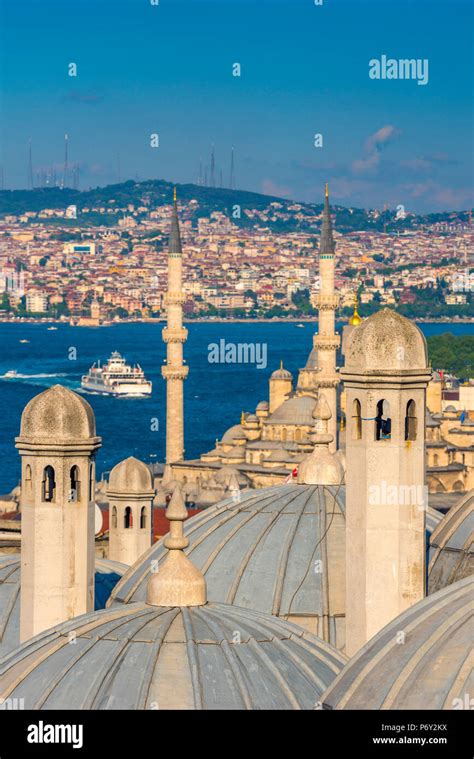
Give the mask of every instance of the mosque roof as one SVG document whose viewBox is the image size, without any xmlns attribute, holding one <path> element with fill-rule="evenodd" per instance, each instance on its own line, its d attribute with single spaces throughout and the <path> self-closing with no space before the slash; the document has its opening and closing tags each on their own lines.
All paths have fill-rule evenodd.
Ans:
<svg viewBox="0 0 474 759">
<path fill-rule="evenodd" d="M 0 659 L 19 645 L 20 601 L 20 554 L 7 554 L 0 556 Z M 95 610 L 103 609 L 114 586 L 129 567 L 125 564 L 107 559 L 95 558 Z"/>
<path fill-rule="evenodd" d="M 92 409 L 88 402 L 78 394 L 61 385 L 54 385 L 36 396 L 25 406 L 21 419 L 20 437 L 35 438 L 45 438 L 48 443 L 73 441 L 84 439 L 94 438 L 96 434 L 95 419 Z"/>
<path fill-rule="evenodd" d="M 109 475 L 108 493 L 149 494 L 153 489 L 153 477 L 149 468 L 145 463 L 133 457 L 129 457 L 115 465 Z"/>
<path fill-rule="evenodd" d="M 0 697 L 24 698 L 28 709 L 50 709 L 59 708 L 100 710 L 173 709 L 311 709 L 345 663 L 345 658 L 330 646 L 297 626 L 262 613 L 223 604 L 210 603 L 187 608 L 154 606 L 137 603 L 83 615 L 51 629 L 25 643 L 0 664 Z M 75 646 L 69 645 L 71 632 L 75 633 Z"/>
<path fill-rule="evenodd" d="M 225 498 L 184 523 L 184 531 L 191 543 L 185 552 L 206 577 L 209 601 L 228 603 L 306 622 L 315 633 L 339 648 L 344 646 L 345 589 L 345 487 L 305 485 L 293 483 L 237 493 L 237 497 Z M 156 543 L 128 571 L 113 590 L 108 605 L 145 600 L 147 583 L 152 561 L 161 561 L 167 553 L 161 539 Z M 441 517 L 432 509 L 427 509 L 427 530 L 429 534 Z"/>
<path fill-rule="evenodd" d="M 451 508 L 432 533 L 429 556 L 429 570 L 428 583 L 429 593 L 435 592 L 441 588 L 474 573 L 474 488 L 467 493 Z"/>
<path fill-rule="evenodd" d="M 474 607 L 472 603 L 474 588 L 474 577 L 469 577 L 445 588 L 415 604 L 388 624 L 351 659 L 323 696 L 323 708 L 356 710 L 403 709 L 445 709 L 462 708 L 472 672 L 471 656 Z"/>
<path fill-rule="evenodd" d="M 377 370 L 385 372 L 391 371 L 428 369 L 426 341 L 420 329 L 412 322 L 391 309 L 385 308 L 363 320 L 357 329 L 352 330 L 348 338 L 346 349 L 344 370 L 346 374 Z"/>
<path fill-rule="evenodd" d="M 264 424 L 288 424 L 293 425 L 300 424 L 313 426 L 314 420 L 312 415 L 316 402 L 315 398 L 308 396 L 294 396 L 283 402 L 270 416 Z"/>
<path fill-rule="evenodd" d="M 336 639 L 336 629 L 344 612 L 343 594 L 344 590 L 344 489 L 326 488 L 291 484 L 241 492 L 238 499 L 230 498 L 221 501 L 185 523 L 184 530 L 191 544 L 185 552 L 206 578 L 209 600 L 229 603 L 281 616 L 296 615 L 323 617 L 326 613 L 332 615 L 326 637 L 331 642 Z M 161 540 L 144 554 L 142 560 L 134 565 L 123 579 L 110 602 L 145 601 L 150 561 L 164 558 L 166 550 Z M 334 588 L 330 599 L 327 594 L 328 564 Z M 321 562 L 321 572 L 315 574 L 314 567 L 317 561 Z M 324 534 L 329 523 L 331 527 L 330 539 Z"/>
</svg>

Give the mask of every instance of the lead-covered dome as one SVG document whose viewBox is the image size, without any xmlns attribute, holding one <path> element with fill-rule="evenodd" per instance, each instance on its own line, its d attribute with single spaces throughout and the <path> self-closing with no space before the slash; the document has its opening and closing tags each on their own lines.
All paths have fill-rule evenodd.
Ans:
<svg viewBox="0 0 474 759">
<path fill-rule="evenodd" d="M 149 494 L 153 492 L 153 477 L 149 467 L 143 462 L 134 457 L 130 457 L 118 463 L 111 471 L 109 478 L 108 489 L 108 493 Z"/>
<path fill-rule="evenodd" d="M 345 487 L 289 484 L 235 493 L 184 522 L 184 533 L 191 543 L 185 552 L 206 578 L 208 601 L 229 603 L 279 616 L 301 625 L 341 650 L 345 643 Z M 127 572 L 113 590 L 108 605 L 146 600 L 146 590 L 150 571 L 165 558 L 166 552 L 162 537 Z M 428 508 L 427 528 L 428 534 L 438 519 L 438 513 Z"/>
<path fill-rule="evenodd" d="M 308 396 L 294 396 L 285 401 L 279 406 L 275 410 L 269 417 L 265 424 L 287 424 L 294 425 L 299 424 L 304 425 L 313 426 L 314 422 L 313 413 L 316 403 L 316 398 Z"/>
<path fill-rule="evenodd" d="M 432 593 L 450 584 L 467 576 L 474 574 L 474 489 L 463 496 L 449 511 L 439 523 L 431 535 L 429 558 L 428 592 Z"/>
<path fill-rule="evenodd" d="M 138 603 L 81 616 L 41 634 L 21 646 L 0 664 L 0 698 L 23 698 L 27 709 L 85 709 L 102 710 L 173 709 L 224 710 L 247 709 L 311 709 L 347 660 L 330 646 L 297 626 L 270 616 L 237 607 L 213 603 L 187 608 L 160 607 Z"/>
<path fill-rule="evenodd" d="M 290 484 L 242 492 L 219 502 L 184 522 L 184 533 L 191 543 L 185 552 L 194 564 L 206 577 L 208 601 L 227 603 L 279 616 L 303 625 L 315 634 L 341 649 L 344 644 L 345 586 L 345 488 Z M 150 572 L 166 555 L 163 539 L 156 543 L 133 565 L 115 588 L 108 604 L 145 601 L 147 584 Z"/>
<path fill-rule="evenodd" d="M 344 373 L 355 373 L 378 370 L 385 372 L 392 371 L 425 369 L 428 365 L 426 341 L 420 329 L 412 322 L 391 309 L 385 308 L 365 319 L 356 329 L 352 330 L 348 338 L 345 357 Z"/>
<path fill-rule="evenodd" d="M 351 659 L 323 696 L 323 708 L 338 709 L 394 710 L 461 709 L 472 696 L 472 647 L 474 612 L 473 600 L 474 578 L 470 577 L 454 584 L 420 601 L 390 622 Z"/>
<path fill-rule="evenodd" d="M 36 396 L 27 404 L 22 413 L 21 421 L 20 438 L 44 439 L 48 443 L 73 441 L 94 438 L 96 434 L 95 419 L 92 408 L 84 398 L 64 386 L 54 385 Z"/>
<path fill-rule="evenodd" d="M 19 646 L 20 642 L 20 592 L 21 570 L 19 553 L 0 556 L 0 659 Z M 112 590 L 127 569 L 127 565 L 107 559 L 95 558 L 94 588 L 95 606 L 96 611 L 104 608 Z"/>
</svg>

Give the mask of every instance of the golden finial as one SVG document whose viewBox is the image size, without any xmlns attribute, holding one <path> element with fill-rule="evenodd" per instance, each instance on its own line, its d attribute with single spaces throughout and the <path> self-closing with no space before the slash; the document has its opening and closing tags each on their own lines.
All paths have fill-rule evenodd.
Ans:
<svg viewBox="0 0 474 759">
<path fill-rule="evenodd" d="M 352 326 L 357 326 L 361 324 L 362 320 L 358 312 L 358 300 L 357 293 L 355 293 L 354 298 L 354 307 L 353 314 L 350 318 L 348 323 Z"/>
<path fill-rule="evenodd" d="M 283 361 L 284 360 L 280 359 L 280 370 L 284 369 L 283 368 Z"/>
<path fill-rule="evenodd" d="M 329 196 L 329 189 L 328 182 L 326 182 L 325 187 L 325 197 L 328 198 Z"/>
<path fill-rule="evenodd" d="M 241 418 L 241 425 L 244 426 L 245 422 L 245 413 L 242 409 Z"/>
<path fill-rule="evenodd" d="M 176 204 L 177 198 L 177 194 L 176 185 L 173 189 L 173 200 Z"/>
</svg>

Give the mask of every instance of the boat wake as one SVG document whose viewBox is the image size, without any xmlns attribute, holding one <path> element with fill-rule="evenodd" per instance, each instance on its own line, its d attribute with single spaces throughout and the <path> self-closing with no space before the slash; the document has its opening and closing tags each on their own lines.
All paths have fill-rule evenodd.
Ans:
<svg viewBox="0 0 474 759">
<path fill-rule="evenodd" d="M 64 377 L 69 376 L 65 373 L 42 373 L 34 374 L 12 373 L 6 372 L 4 375 L 0 375 L 0 379 L 19 380 L 37 379 L 48 378 L 53 378 Z"/>
</svg>

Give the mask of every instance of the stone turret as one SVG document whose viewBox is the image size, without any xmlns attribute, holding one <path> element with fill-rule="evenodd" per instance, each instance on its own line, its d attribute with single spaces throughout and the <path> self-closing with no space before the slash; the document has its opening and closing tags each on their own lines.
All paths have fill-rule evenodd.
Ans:
<svg viewBox="0 0 474 759">
<path fill-rule="evenodd" d="M 133 457 L 129 457 L 115 466 L 110 474 L 107 492 L 109 503 L 109 559 L 131 565 L 152 545 L 152 507 L 155 494 L 152 475 L 149 468 L 141 461 Z"/>
<path fill-rule="evenodd" d="M 271 376 L 269 382 L 269 410 L 270 414 L 286 400 L 288 399 L 293 389 L 293 377 L 291 373 L 283 367 L 283 361 L 280 361 L 280 365 L 279 369 L 274 371 Z"/>
<path fill-rule="evenodd" d="M 21 511 L 22 515 L 21 590 L 20 637 L 23 641 L 52 626 L 94 609 L 94 579 L 95 471 L 94 456 L 102 441 L 96 435 L 94 414 L 89 404 L 80 396 L 65 387 L 56 385 L 34 397 L 27 405 L 22 414 L 20 435 L 15 440 L 22 459 Z"/>
<path fill-rule="evenodd" d="M 428 367 L 426 342 L 418 327 L 394 311 L 383 309 L 365 320 L 351 333 L 347 345 L 345 366 L 341 371 L 347 399 L 346 458 L 346 651 L 351 656 L 385 625 L 425 595 L 425 511 L 426 507 L 425 468 L 425 428 L 426 388 L 432 374 Z"/>
</svg>

